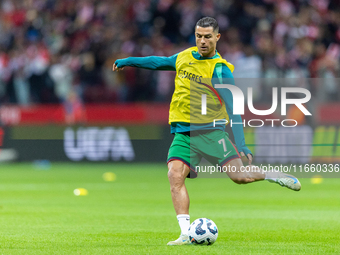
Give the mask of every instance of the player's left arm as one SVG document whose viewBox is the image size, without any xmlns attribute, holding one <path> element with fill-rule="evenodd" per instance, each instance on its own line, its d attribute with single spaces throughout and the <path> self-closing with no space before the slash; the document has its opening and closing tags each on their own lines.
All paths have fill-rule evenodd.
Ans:
<svg viewBox="0 0 340 255">
<path fill-rule="evenodd" d="M 251 164 L 253 156 L 252 152 L 249 149 L 245 144 L 245 140 L 243 128 L 242 119 L 240 115 L 233 115 L 233 98 L 232 94 L 230 90 L 225 88 L 216 88 L 216 89 L 224 101 L 226 106 L 226 109 L 230 119 L 234 123 L 240 123 L 232 125 L 232 130 L 235 140 L 236 146 L 241 156 L 247 156 L 250 165 Z M 235 81 L 231 71 L 225 64 L 217 64 L 216 69 L 215 67 L 213 78 L 219 81 L 219 83 L 233 85 L 235 85 Z"/>
</svg>

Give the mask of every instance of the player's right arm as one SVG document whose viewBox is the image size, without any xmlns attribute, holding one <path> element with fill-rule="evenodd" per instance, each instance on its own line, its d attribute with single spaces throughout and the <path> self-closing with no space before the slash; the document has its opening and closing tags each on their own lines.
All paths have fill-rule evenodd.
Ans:
<svg viewBox="0 0 340 255">
<path fill-rule="evenodd" d="M 175 71 L 176 69 L 176 62 L 178 53 L 174 55 L 169 57 L 158 56 L 140 57 L 130 57 L 123 59 L 117 59 L 113 65 L 113 71 L 117 71 L 122 70 L 126 66 L 136 67 L 141 68 L 153 70 L 162 70 Z"/>
</svg>

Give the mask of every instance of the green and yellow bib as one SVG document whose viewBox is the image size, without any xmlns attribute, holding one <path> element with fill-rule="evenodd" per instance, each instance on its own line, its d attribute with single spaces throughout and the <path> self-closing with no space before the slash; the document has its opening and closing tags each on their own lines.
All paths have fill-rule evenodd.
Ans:
<svg viewBox="0 0 340 255">
<path fill-rule="evenodd" d="M 175 89 L 170 106 L 169 121 L 170 124 L 176 122 L 183 122 L 195 124 L 199 124 L 210 123 L 218 119 L 225 119 L 229 121 L 229 117 L 227 113 L 225 103 L 221 98 L 213 86 L 211 82 L 216 64 L 226 64 L 233 73 L 234 66 L 225 60 L 218 54 L 220 58 L 207 59 L 199 60 L 193 57 L 192 51 L 198 51 L 197 47 L 192 47 L 179 53 L 176 62 L 176 68 Z M 202 115 L 202 95 L 206 94 L 206 115 Z"/>
</svg>

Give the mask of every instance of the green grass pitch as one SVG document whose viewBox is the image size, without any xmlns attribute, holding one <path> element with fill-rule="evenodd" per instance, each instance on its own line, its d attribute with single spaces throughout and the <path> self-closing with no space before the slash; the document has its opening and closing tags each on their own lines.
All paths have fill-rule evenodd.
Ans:
<svg viewBox="0 0 340 255">
<path fill-rule="evenodd" d="M 166 164 L 52 164 L 49 170 L 36 168 L 32 163 L 0 164 L 0 254 L 340 254 L 340 179 L 325 179 L 319 184 L 312 184 L 310 179 L 301 179 L 302 191 L 295 192 L 267 182 L 261 182 L 245 185 L 238 185 L 225 178 L 187 180 L 187 185 L 191 199 L 191 221 L 201 217 L 211 218 L 218 225 L 219 237 L 213 246 L 193 246 L 167 247 L 166 243 L 177 238 L 179 234 L 179 229 L 172 204 L 167 176 Z M 116 173 L 117 179 L 113 182 L 105 182 L 101 176 L 108 171 Z M 89 192 L 87 196 L 75 196 L 72 191 L 77 188 L 85 188 Z"/>
</svg>

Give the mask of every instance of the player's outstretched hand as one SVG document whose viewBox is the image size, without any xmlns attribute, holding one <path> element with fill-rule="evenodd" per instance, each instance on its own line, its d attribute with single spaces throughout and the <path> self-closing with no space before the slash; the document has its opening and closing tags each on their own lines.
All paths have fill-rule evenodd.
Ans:
<svg viewBox="0 0 340 255">
<path fill-rule="evenodd" d="M 253 158 L 252 154 L 248 153 L 250 154 L 247 154 L 248 161 L 249 165 L 251 165 Z M 245 156 L 244 152 L 242 152 L 240 153 L 243 158 Z"/>
<path fill-rule="evenodd" d="M 119 73 L 120 70 L 124 70 L 124 67 L 119 67 L 118 61 L 116 61 L 113 65 L 113 71 L 118 71 Z"/>
</svg>

